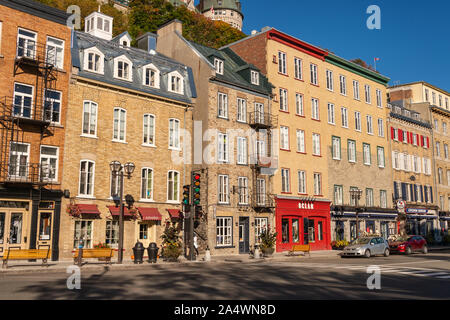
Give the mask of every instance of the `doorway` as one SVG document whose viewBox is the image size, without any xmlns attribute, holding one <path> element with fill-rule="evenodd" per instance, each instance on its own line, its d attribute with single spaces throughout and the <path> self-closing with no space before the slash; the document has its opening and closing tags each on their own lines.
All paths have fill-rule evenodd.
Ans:
<svg viewBox="0 0 450 320">
<path fill-rule="evenodd" d="M 16 249 L 26 249 L 28 240 L 28 233 L 27 224 L 28 218 L 27 211 L 23 210 L 0 210 L 0 253 L 9 248 Z"/>
<path fill-rule="evenodd" d="M 249 217 L 240 217 L 239 220 L 239 254 L 244 254 L 249 253 Z"/>
<path fill-rule="evenodd" d="M 155 242 L 156 242 L 156 227 L 154 227 L 156 223 L 157 222 L 151 221 L 142 221 L 137 223 L 137 233 L 139 237 L 139 241 L 144 244 L 145 249 L 149 247 L 150 243 Z"/>
<path fill-rule="evenodd" d="M 39 211 L 38 215 L 39 217 L 37 244 L 37 248 L 40 249 L 50 248 L 51 251 L 52 230 L 53 212 L 51 211 Z"/>
</svg>

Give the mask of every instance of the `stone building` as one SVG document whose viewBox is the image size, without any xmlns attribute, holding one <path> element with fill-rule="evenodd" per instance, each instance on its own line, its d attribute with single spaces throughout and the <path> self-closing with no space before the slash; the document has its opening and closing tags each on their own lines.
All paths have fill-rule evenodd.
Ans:
<svg viewBox="0 0 450 320">
<path fill-rule="evenodd" d="M 201 203 L 204 218 L 198 228 L 200 236 L 200 244 L 203 249 L 207 246 L 211 249 L 211 253 L 216 255 L 247 253 L 254 244 L 259 242 L 258 235 L 269 225 L 274 226 L 271 176 L 276 168 L 276 158 L 272 153 L 272 132 L 277 123 L 271 115 L 271 85 L 256 67 L 243 60 L 230 49 L 217 50 L 188 41 L 182 37 L 182 25 L 180 21 L 174 20 L 158 29 L 158 51 L 184 63 L 193 69 L 195 81 L 198 91 L 198 98 L 193 114 L 194 123 L 193 138 L 193 168 L 201 173 Z"/>
<path fill-rule="evenodd" d="M 0 256 L 7 248 L 38 249 L 50 248 L 52 260 L 58 260 L 62 187 L 64 143 L 70 67 L 70 29 L 66 27 L 67 13 L 33 1 L 11 0 L 0 2 L 0 136 Z"/>
<path fill-rule="evenodd" d="M 220 20 L 225 22 L 229 24 L 238 30 L 242 30 L 244 17 L 242 11 L 241 3 L 240 0 L 201 0 L 197 8 L 200 13 L 209 18 L 213 20 Z"/>
<path fill-rule="evenodd" d="M 182 130 L 191 130 L 192 109 L 196 92 L 191 69 L 155 51 L 154 34 L 148 33 L 137 39 L 144 49 L 130 47 L 131 39 L 127 32 L 112 38 L 111 34 L 113 19 L 99 12 L 95 12 L 86 17 L 85 32 L 75 32 L 72 51 L 72 72 L 66 130 L 66 151 L 64 155 L 65 168 L 62 182 L 67 196 L 64 200 L 61 224 L 64 231 L 61 235 L 61 256 L 69 259 L 81 238 L 85 248 L 92 248 L 101 242 L 115 248 L 118 244 L 119 220 L 119 177 L 113 175 L 110 168 L 110 162 L 119 161 L 123 166 L 130 161 L 136 167 L 130 178 L 124 177 L 125 218 L 124 227 L 124 258 L 130 259 L 133 245 L 139 240 L 146 248 L 152 241 L 161 244 L 161 234 L 166 222 L 171 219 L 179 222 L 181 207 L 181 189 L 187 178 L 188 168 L 183 158 L 185 151 L 183 147 L 188 141 Z"/>
</svg>

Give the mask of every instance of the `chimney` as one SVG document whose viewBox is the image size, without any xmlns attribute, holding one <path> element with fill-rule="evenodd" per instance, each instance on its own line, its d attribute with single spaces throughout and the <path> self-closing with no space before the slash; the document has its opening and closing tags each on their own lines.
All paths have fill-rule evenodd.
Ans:
<svg viewBox="0 0 450 320">
<path fill-rule="evenodd" d="M 147 32 L 141 36 L 136 39 L 138 48 L 142 49 L 148 52 L 149 53 L 154 54 L 156 53 L 157 41 L 158 35 L 150 32 Z"/>
<path fill-rule="evenodd" d="M 96 37 L 109 41 L 112 39 L 113 17 L 108 16 L 100 12 L 94 12 L 85 18 L 85 32 Z"/>
<path fill-rule="evenodd" d="M 163 37 L 168 34 L 175 32 L 179 33 L 181 36 L 183 31 L 183 26 L 181 21 L 177 19 L 174 19 L 159 27 L 157 31 L 159 37 Z"/>
</svg>

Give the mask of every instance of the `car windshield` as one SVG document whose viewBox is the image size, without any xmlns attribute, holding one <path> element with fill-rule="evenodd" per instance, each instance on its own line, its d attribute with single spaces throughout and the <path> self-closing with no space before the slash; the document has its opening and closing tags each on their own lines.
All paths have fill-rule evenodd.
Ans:
<svg viewBox="0 0 450 320">
<path fill-rule="evenodd" d="M 371 238 L 360 238 L 353 240 L 351 243 L 351 245 L 359 245 L 368 244 L 370 242 Z"/>
</svg>

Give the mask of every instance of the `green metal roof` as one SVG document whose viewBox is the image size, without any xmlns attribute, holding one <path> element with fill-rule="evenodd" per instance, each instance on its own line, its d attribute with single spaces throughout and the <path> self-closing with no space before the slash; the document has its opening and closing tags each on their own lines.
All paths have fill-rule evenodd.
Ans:
<svg viewBox="0 0 450 320">
<path fill-rule="evenodd" d="M 199 9 L 202 13 L 211 9 L 212 6 L 215 9 L 229 9 L 234 10 L 242 14 L 241 2 L 238 0 L 202 0 L 204 1 L 200 1 L 199 8 Z"/>
</svg>

